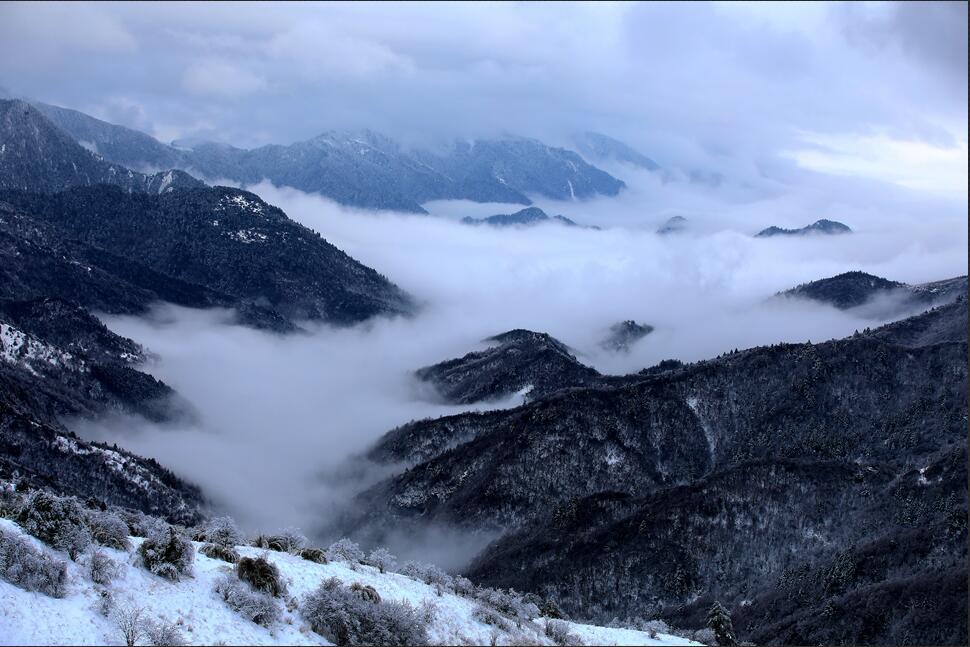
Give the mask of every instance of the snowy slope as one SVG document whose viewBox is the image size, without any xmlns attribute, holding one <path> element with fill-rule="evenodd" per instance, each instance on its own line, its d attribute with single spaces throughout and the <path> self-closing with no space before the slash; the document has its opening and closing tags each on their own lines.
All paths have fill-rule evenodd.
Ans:
<svg viewBox="0 0 970 647">
<path fill-rule="evenodd" d="M 297 611 L 284 611 L 283 621 L 270 630 L 248 621 L 231 611 L 213 591 L 217 578 L 232 567 L 196 553 L 193 578 L 174 583 L 151 574 L 139 565 L 136 550 L 142 539 L 131 537 L 133 549 L 130 553 L 103 548 L 121 567 L 121 573 L 111 586 L 116 603 L 124 604 L 128 599 L 145 609 L 147 617 L 179 623 L 183 636 L 191 644 L 261 645 L 266 644 L 323 645 L 331 644 L 310 630 Z M 553 644 L 544 634 L 542 618 L 509 633 L 501 632 L 472 618 L 477 602 L 447 592 L 438 597 L 434 587 L 396 573 L 380 574 L 375 567 L 336 562 L 323 565 L 309 562 L 293 555 L 243 546 L 237 549 L 244 556 L 264 555 L 278 567 L 292 596 L 299 600 L 328 577 L 336 577 L 348 585 L 354 581 L 373 586 L 384 600 L 406 600 L 418 607 L 425 599 L 434 603 L 438 610 L 428 632 L 434 644 L 494 644 L 537 644 Z M 0 645 L 71 644 L 79 645 L 124 644 L 120 633 L 113 621 L 98 612 L 99 594 L 81 564 L 70 562 L 63 553 L 56 556 L 68 562 L 70 582 L 67 595 L 59 600 L 39 593 L 27 592 L 0 579 Z M 570 630 L 586 644 L 607 645 L 673 645 L 694 644 L 682 638 L 660 634 L 654 640 L 643 632 L 570 623 Z M 23 535 L 44 551 L 56 552 L 24 534 L 16 523 L 0 518 L 0 529 Z"/>
</svg>

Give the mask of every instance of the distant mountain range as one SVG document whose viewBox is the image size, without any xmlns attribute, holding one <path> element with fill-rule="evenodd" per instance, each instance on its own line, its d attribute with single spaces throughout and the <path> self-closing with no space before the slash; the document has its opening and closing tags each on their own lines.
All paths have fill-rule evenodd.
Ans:
<svg viewBox="0 0 970 647">
<path fill-rule="evenodd" d="M 138 131 L 110 124 L 73 110 L 37 103 L 35 107 L 60 129 L 108 161 L 138 169 L 178 168 L 210 181 L 223 179 L 249 185 L 264 180 L 329 197 L 342 204 L 371 209 L 390 209 L 422 213 L 421 203 L 441 199 L 466 199 L 481 202 L 531 204 L 528 194 L 563 200 L 615 195 L 625 187 L 624 183 L 592 165 L 575 152 L 522 137 L 456 143 L 439 150 L 407 150 L 388 137 L 366 130 L 355 132 L 330 131 L 312 139 L 288 145 L 271 145 L 249 150 L 218 143 L 196 143 L 189 148 L 166 145 Z"/>
<path fill-rule="evenodd" d="M 502 227 L 509 226 L 529 226 L 547 222 L 551 222 L 573 227 L 578 226 L 574 221 L 561 215 L 549 216 L 541 209 L 537 207 L 528 207 L 511 214 L 500 214 L 484 218 L 465 217 L 460 221 L 464 224 L 475 225 L 486 225 Z"/>
<path fill-rule="evenodd" d="M 825 219 L 821 219 L 809 225 L 798 229 L 786 229 L 775 226 L 771 226 L 760 231 L 756 236 L 759 237 L 769 237 L 781 235 L 798 235 L 821 234 L 841 234 L 852 233 L 851 228 L 844 224 L 839 222 Z"/>
<path fill-rule="evenodd" d="M 587 159 L 597 163 L 612 162 L 625 163 L 651 171 L 658 171 L 662 168 L 654 161 L 621 141 L 600 133 L 586 131 L 573 136 L 573 141 L 578 151 Z"/>
</svg>

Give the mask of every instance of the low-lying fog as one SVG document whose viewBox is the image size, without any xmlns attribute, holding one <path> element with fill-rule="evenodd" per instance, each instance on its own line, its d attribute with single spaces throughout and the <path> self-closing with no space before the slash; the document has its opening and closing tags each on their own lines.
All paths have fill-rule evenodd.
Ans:
<svg viewBox="0 0 970 647">
<path fill-rule="evenodd" d="M 966 204 L 907 201 L 906 194 L 881 197 L 876 203 L 826 196 L 822 190 L 799 198 L 727 195 L 713 189 L 660 181 L 630 172 L 637 182 L 621 197 L 582 203 L 539 203 L 549 214 L 562 213 L 586 225 L 605 225 L 603 231 L 547 225 L 526 229 L 496 229 L 458 224 L 458 217 L 508 212 L 522 207 L 440 202 L 428 205 L 431 216 L 354 211 L 322 198 L 267 184 L 248 187 L 362 262 L 377 269 L 424 302 L 420 314 L 412 319 L 378 320 L 349 329 L 311 327 L 312 334 L 283 337 L 225 324 L 226 314 L 164 307 L 148 318 L 108 318 L 109 327 L 144 344 L 159 357 L 147 370 L 174 387 L 199 412 L 198 425 L 159 426 L 130 418 L 79 424 L 79 434 L 113 442 L 156 459 L 202 487 L 213 502 L 249 528 L 271 530 L 294 525 L 313 535 L 357 485 L 322 477 L 393 427 L 409 420 L 461 411 L 423 398 L 408 375 L 413 369 L 480 348 L 482 338 L 516 327 L 549 332 L 573 348 L 581 360 L 606 373 L 627 373 L 672 357 L 687 361 L 708 358 L 728 350 L 781 341 L 819 341 L 843 336 L 876 323 L 821 305 L 768 299 L 777 291 L 855 268 L 909 283 L 952 277 L 967 272 Z M 857 231 L 849 236 L 756 239 L 751 235 L 767 225 L 802 226 L 823 217 L 844 221 Z M 628 318 L 657 328 L 626 355 L 610 355 L 598 345 L 610 324 Z M 653 232 L 670 215 L 686 215 L 690 228 L 682 235 L 660 236 Z M 425 556 L 449 564 L 448 556 L 426 551 Z"/>
</svg>

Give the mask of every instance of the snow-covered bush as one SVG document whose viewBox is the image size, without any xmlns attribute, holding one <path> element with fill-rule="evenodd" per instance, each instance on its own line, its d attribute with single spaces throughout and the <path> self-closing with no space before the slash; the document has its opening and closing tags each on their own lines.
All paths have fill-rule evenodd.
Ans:
<svg viewBox="0 0 970 647">
<path fill-rule="evenodd" d="M 226 574 L 216 582 L 215 590 L 232 610 L 238 613 L 245 618 L 257 624 L 268 627 L 279 621 L 282 615 L 282 609 L 279 601 L 269 595 L 255 591 L 250 586 L 233 575 Z"/>
<path fill-rule="evenodd" d="M 389 570 L 393 571 L 397 564 L 396 558 L 385 547 L 378 547 L 371 551 L 364 563 L 371 566 L 378 568 L 380 573 L 384 573 Z"/>
<path fill-rule="evenodd" d="M 226 516 L 213 518 L 206 526 L 204 530 L 204 541 L 225 548 L 233 548 L 244 543 L 244 536 L 232 518 Z"/>
<path fill-rule="evenodd" d="M 423 599 L 418 608 L 418 614 L 424 624 L 430 626 L 436 618 L 438 613 L 438 606 L 432 601 L 428 599 Z"/>
<path fill-rule="evenodd" d="M 153 573 L 174 581 L 179 581 L 182 576 L 191 575 L 191 569 L 194 558 L 194 550 L 191 542 L 178 531 L 175 527 L 167 525 L 160 525 L 151 530 L 139 548 L 139 552 L 146 568 Z"/>
<path fill-rule="evenodd" d="M 350 585 L 350 590 L 363 600 L 370 603 L 378 604 L 382 601 L 381 597 L 375 588 L 369 585 L 365 585 L 359 582 L 355 582 Z"/>
<path fill-rule="evenodd" d="M 476 599 L 485 604 L 518 621 L 529 620 L 539 615 L 539 609 L 535 604 L 525 601 L 521 595 L 511 589 L 504 591 L 500 589 L 480 588 L 475 595 Z"/>
<path fill-rule="evenodd" d="M 187 644 L 177 624 L 162 619 L 145 621 L 143 631 L 144 637 L 148 644 L 155 647 L 180 647 Z"/>
<path fill-rule="evenodd" d="M 318 548 L 311 547 L 302 549 L 297 553 L 302 559 L 319 564 L 327 564 L 328 562 L 326 552 Z"/>
<path fill-rule="evenodd" d="M 322 583 L 320 587 L 305 597 L 300 607 L 300 613 L 313 630 L 338 645 L 420 645 L 428 643 L 427 626 L 416 610 L 407 603 L 387 602 L 376 603 L 364 601 L 352 591 L 342 586 L 337 578 L 330 578 Z"/>
<path fill-rule="evenodd" d="M 87 571 L 92 581 L 97 584 L 106 585 L 110 584 L 119 574 L 119 567 L 105 552 L 99 549 L 95 549 L 90 554 L 88 558 Z"/>
<path fill-rule="evenodd" d="M 85 513 L 75 499 L 58 497 L 43 491 L 35 491 L 27 499 L 16 518 L 16 520 L 24 530 L 56 549 L 65 551 L 73 561 L 91 545 L 91 534 L 85 524 Z"/>
<path fill-rule="evenodd" d="M 255 558 L 243 557 L 238 561 L 235 571 L 238 578 L 247 583 L 255 590 L 276 597 L 281 597 L 286 591 L 286 587 L 276 566 L 269 562 L 264 556 L 260 556 Z"/>
<path fill-rule="evenodd" d="M 568 623 L 562 620 L 551 619 L 546 621 L 544 629 L 545 635 L 551 639 L 555 644 L 563 646 L 574 646 L 583 645 L 583 642 L 575 635 L 570 632 Z"/>
<path fill-rule="evenodd" d="M 513 629 L 513 625 L 509 620 L 493 609 L 480 604 L 476 606 L 472 613 L 472 617 L 482 623 L 488 625 L 495 627 L 503 631 L 508 632 Z"/>
<path fill-rule="evenodd" d="M 23 505 L 24 497 L 21 493 L 17 492 L 15 485 L 11 482 L 5 481 L 0 481 L 0 518 L 6 518 L 13 519 L 19 512 Z"/>
<path fill-rule="evenodd" d="M 471 596 L 475 593 L 476 587 L 469 579 L 462 576 L 455 576 L 453 579 L 453 589 L 456 594 L 463 596 Z"/>
<path fill-rule="evenodd" d="M 657 619 L 657 620 L 644 621 L 638 624 L 637 629 L 646 632 L 651 638 L 655 638 L 660 634 L 670 634 L 672 630 L 668 624 L 665 621 Z"/>
<path fill-rule="evenodd" d="M 400 572 L 405 575 L 424 582 L 427 584 L 437 586 L 443 589 L 454 590 L 454 578 L 441 568 L 431 564 L 409 561 L 402 566 Z"/>
<path fill-rule="evenodd" d="M 118 515 L 110 512 L 94 511 L 87 514 L 87 525 L 95 542 L 106 547 L 127 551 L 130 547 L 128 536 L 129 528 L 126 522 Z"/>
<path fill-rule="evenodd" d="M 199 552 L 212 559 L 223 561 L 233 564 L 237 563 L 239 559 L 239 555 L 235 548 L 212 543 L 207 543 L 199 548 Z"/>
<path fill-rule="evenodd" d="M 354 564 L 361 562 L 364 558 L 364 554 L 359 545 L 348 538 L 343 538 L 330 545 L 326 551 L 329 561 L 345 561 Z"/>
<path fill-rule="evenodd" d="M 67 580 L 67 565 L 62 561 L 56 559 L 32 546 L 28 540 L 0 528 L 0 578 L 27 591 L 37 591 L 52 597 L 63 597 Z"/>
<path fill-rule="evenodd" d="M 159 520 L 153 517 L 146 515 L 139 511 L 129 511 L 121 511 L 119 515 L 128 527 L 128 534 L 135 537 L 147 537 L 155 527 L 159 525 Z"/>
</svg>

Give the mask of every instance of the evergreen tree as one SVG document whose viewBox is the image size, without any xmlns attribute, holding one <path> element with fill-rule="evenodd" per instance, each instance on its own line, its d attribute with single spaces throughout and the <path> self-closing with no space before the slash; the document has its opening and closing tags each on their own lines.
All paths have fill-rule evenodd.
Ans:
<svg viewBox="0 0 970 647">
<path fill-rule="evenodd" d="M 733 624 L 730 614 L 727 610 L 719 601 L 715 601 L 708 614 L 707 619 L 708 627 L 714 632 L 716 639 L 716 644 L 723 647 L 728 646 L 733 646 L 738 644 L 734 634 Z"/>
</svg>

